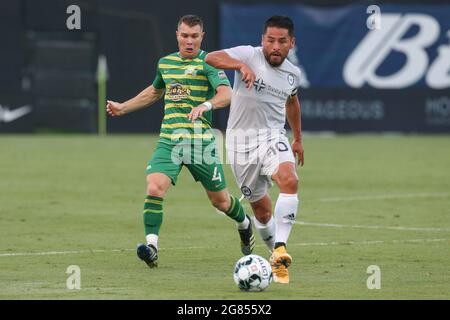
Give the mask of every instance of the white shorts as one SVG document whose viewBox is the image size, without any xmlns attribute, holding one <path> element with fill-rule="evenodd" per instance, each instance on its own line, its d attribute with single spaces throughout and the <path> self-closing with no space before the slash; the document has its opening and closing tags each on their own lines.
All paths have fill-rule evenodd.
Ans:
<svg viewBox="0 0 450 320">
<path fill-rule="evenodd" d="M 295 163 L 295 159 L 289 142 L 285 135 L 281 137 L 267 141 L 262 142 L 257 148 L 247 152 L 239 152 L 229 149 L 227 151 L 233 174 L 240 189 L 245 198 L 251 202 L 255 202 L 261 199 L 272 185 L 272 175 L 277 171 L 280 164 L 284 162 L 291 162 Z"/>
</svg>

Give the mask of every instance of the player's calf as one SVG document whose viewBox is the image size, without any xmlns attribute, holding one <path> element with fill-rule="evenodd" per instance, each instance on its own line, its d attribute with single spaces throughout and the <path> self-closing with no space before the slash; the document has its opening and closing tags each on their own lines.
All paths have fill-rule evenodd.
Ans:
<svg viewBox="0 0 450 320">
<path fill-rule="evenodd" d="M 230 207 L 231 201 L 230 203 L 230 198 L 227 196 L 226 198 L 214 199 L 216 198 L 211 199 L 211 202 L 212 204 L 216 209 L 225 213 Z"/>
</svg>

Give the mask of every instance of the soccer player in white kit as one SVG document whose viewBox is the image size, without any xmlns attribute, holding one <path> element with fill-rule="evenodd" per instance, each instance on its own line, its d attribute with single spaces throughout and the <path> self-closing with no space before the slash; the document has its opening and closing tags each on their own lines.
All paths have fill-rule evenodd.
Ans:
<svg viewBox="0 0 450 320">
<path fill-rule="evenodd" d="M 297 92 L 300 80 L 300 70 L 286 59 L 290 49 L 295 46 L 294 27 L 291 18 L 283 16 L 273 16 L 265 22 L 261 47 L 241 46 L 209 53 L 204 61 L 217 68 L 235 70 L 235 79 L 227 128 L 227 150 L 233 173 L 244 197 L 249 200 L 255 216 L 255 226 L 272 254 L 270 258 L 275 281 L 281 283 L 289 283 L 288 267 L 292 262 L 292 258 L 286 251 L 286 244 L 293 224 L 296 218 L 299 201 L 297 196 L 298 182 L 295 156 L 303 167 L 304 153 L 301 134 L 301 110 Z M 272 216 L 272 204 L 268 191 L 273 181 L 279 186 L 280 193 Z M 285 126 L 286 116 L 294 137 L 291 147 L 285 135 Z M 191 111 L 195 118 L 205 111 L 202 105 Z"/>
</svg>

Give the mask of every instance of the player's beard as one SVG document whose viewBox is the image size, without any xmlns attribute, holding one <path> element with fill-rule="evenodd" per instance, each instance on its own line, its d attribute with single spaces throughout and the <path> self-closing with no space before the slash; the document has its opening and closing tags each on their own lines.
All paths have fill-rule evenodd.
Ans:
<svg viewBox="0 0 450 320">
<path fill-rule="evenodd" d="M 278 62 L 273 62 L 271 59 L 272 54 L 270 54 L 264 53 L 266 60 L 270 65 L 274 67 L 278 67 L 283 63 L 286 58 L 281 55 L 277 56 L 280 57 L 280 61 Z"/>
</svg>

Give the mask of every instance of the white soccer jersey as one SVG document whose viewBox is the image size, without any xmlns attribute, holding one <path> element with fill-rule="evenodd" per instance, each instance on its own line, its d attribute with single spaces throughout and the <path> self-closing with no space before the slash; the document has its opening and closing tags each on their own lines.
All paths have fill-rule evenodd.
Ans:
<svg viewBox="0 0 450 320">
<path fill-rule="evenodd" d="M 242 76 L 240 72 L 236 70 L 227 129 L 227 148 L 239 152 L 247 152 L 256 148 L 261 142 L 273 139 L 285 134 L 285 122 L 286 118 L 285 107 L 287 99 L 297 93 L 301 75 L 299 69 L 286 59 L 279 67 L 273 67 L 266 60 L 261 47 L 239 46 L 224 50 L 228 55 L 248 65 L 256 75 L 256 79 L 251 90 L 247 89 L 245 83 L 241 80 Z"/>
</svg>

